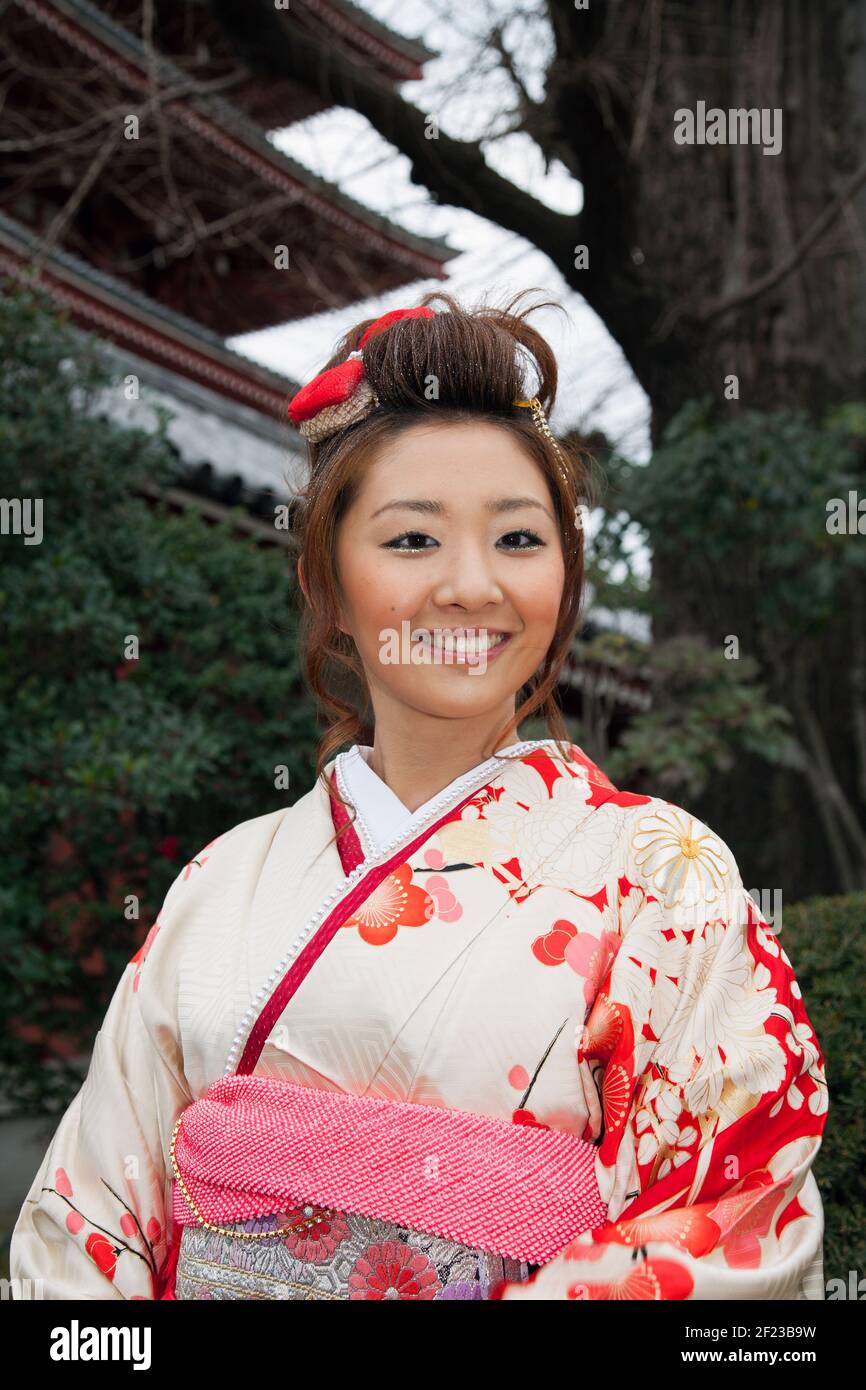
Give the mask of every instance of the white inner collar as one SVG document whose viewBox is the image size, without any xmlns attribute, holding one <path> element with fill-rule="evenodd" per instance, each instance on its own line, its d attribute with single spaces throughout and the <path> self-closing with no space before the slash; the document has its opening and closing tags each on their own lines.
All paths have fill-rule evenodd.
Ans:
<svg viewBox="0 0 866 1390">
<path fill-rule="evenodd" d="M 453 791 L 457 791 L 461 783 L 473 779 L 488 762 L 492 768 L 498 766 L 502 754 L 509 753 L 527 741 L 523 740 L 496 751 L 498 756 L 485 760 L 453 780 L 414 812 L 410 812 L 394 792 L 374 771 L 370 765 L 372 746 L 355 744 L 337 757 L 337 775 L 342 782 L 342 788 L 358 814 L 355 823 L 366 856 L 380 850 L 410 829 L 414 822 L 423 820 L 433 802 Z"/>
</svg>

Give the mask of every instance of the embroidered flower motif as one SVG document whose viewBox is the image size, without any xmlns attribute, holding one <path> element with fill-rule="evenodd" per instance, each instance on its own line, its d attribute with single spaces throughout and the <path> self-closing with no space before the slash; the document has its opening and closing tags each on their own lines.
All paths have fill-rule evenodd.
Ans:
<svg viewBox="0 0 866 1390">
<path fill-rule="evenodd" d="M 389 1299 L 409 1299 L 430 1300 L 436 1297 L 442 1286 L 435 1268 L 423 1252 L 397 1241 L 386 1241 L 369 1246 L 357 1260 L 348 1281 L 350 1299 L 384 1300 Z"/>
<path fill-rule="evenodd" d="M 542 776 L 527 768 L 510 780 L 505 794 L 485 812 L 492 844 L 487 863 L 504 863 L 514 856 L 518 858 L 522 875 L 530 888 L 546 885 L 570 890 L 585 897 L 601 889 L 618 838 L 621 813 L 604 807 L 592 811 L 589 804 L 590 790 L 588 782 L 579 777 L 559 777 L 549 791 Z M 564 845 L 563 826 L 575 825 L 575 832 Z"/>
<path fill-rule="evenodd" d="M 713 903 L 722 891 L 729 868 L 723 844 L 702 823 L 675 806 L 665 804 L 663 808 L 640 818 L 632 843 L 635 862 L 644 875 L 651 881 L 667 907 L 689 907 L 699 903 Z"/>
<path fill-rule="evenodd" d="M 143 1242 L 151 1270 L 155 1273 L 154 1248 L 161 1238 L 162 1230 L 160 1223 L 151 1215 L 143 1229 L 135 1215 L 122 1199 L 118 1199 L 124 1207 L 119 1222 L 121 1237 L 99 1230 L 91 1231 L 84 1243 L 86 1251 L 102 1274 L 111 1282 L 115 1279 L 119 1259 L 123 1253 L 132 1249 L 123 1238 L 138 1243 Z M 68 1208 L 65 1217 L 65 1227 L 72 1237 L 78 1236 L 85 1228 L 89 1220 L 79 1208 L 72 1203 L 74 1192 L 72 1183 L 65 1168 L 59 1166 L 55 1171 L 53 1188 L 44 1188 L 63 1199 Z"/>
<path fill-rule="evenodd" d="M 682 1121 L 691 1119 L 683 1110 L 682 1102 L 677 1093 L 668 1087 L 662 1090 L 662 1082 L 657 1077 L 647 1089 L 644 1106 L 637 1112 L 635 1119 L 635 1133 L 640 1136 L 636 1160 L 641 1167 L 653 1163 L 653 1181 L 662 1180 L 672 1168 L 679 1167 L 690 1159 L 699 1138 L 698 1130 L 692 1123 L 686 1123 L 681 1127 Z"/>
<path fill-rule="evenodd" d="M 360 937 L 370 945 L 382 945 L 396 938 L 399 927 L 415 927 L 427 923 L 435 912 L 435 902 L 426 890 L 412 883 L 412 870 L 408 864 L 403 864 L 391 873 L 372 891 L 354 914 L 343 924 L 344 928 L 357 927 Z"/>
<path fill-rule="evenodd" d="M 570 922 L 562 919 L 555 922 L 551 928 L 542 936 L 536 938 L 532 944 L 533 955 L 545 966 L 558 966 L 564 963 L 566 948 L 577 934 L 577 928 Z"/>
<path fill-rule="evenodd" d="M 676 940 L 666 944 L 659 955 L 659 978 L 649 1019 L 653 1032 L 661 1039 L 654 1053 L 656 1062 L 666 1069 L 669 1080 L 683 1084 L 683 1100 L 693 1115 L 717 1108 L 726 1075 L 744 1090 L 758 1096 L 779 1089 L 785 1078 L 786 1056 L 780 1041 L 764 1027 L 777 1001 L 775 988 L 754 989 L 753 961 L 740 933 L 721 923 L 713 923 L 690 945 L 688 978 L 681 978 L 678 989 L 668 982 L 683 971 Z M 720 1048 L 724 1052 L 725 1068 L 719 1066 Z"/>
<path fill-rule="evenodd" d="M 546 757 L 534 763 L 523 759 L 509 767 L 506 783 L 480 805 L 470 801 L 462 810 L 459 817 L 439 828 L 438 839 L 449 859 L 461 860 L 495 870 L 519 861 L 520 876 L 532 888 L 548 882 L 583 893 L 597 891 L 602 881 L 596 882 L 598 860 L 610 857 L 604 834 L 605 847 L 591 828 L 588 837 L 576 834 L 572 851 L 579 861 L 563 870 L 555 851 L 562 849 L 563 825 L 577 824 L 590 813 L 591 787 L 585 777 L 561 775 L 552 760 Z M 545 877 L 542 869 L 551 860 L 551 870 L 559 875 L 554 881 Z M 592 888 L 583 887 L 587 871 L 591 872 Z M 592 817 L 589 827 L 595 827 L 597 821 Z"/>
<path fill-rule="evenodd" d="M 327 1209 L 320 1206 L 307 1204 L 294 1207 L 278 1214 L 274 1226 L 279 1229 L 318 1215 L 320 1219 L 313 1224 L 296 1232 L 289 1232 L 281 1237 L 283 1243 L 293 1256 L 301 1261 L 314 1264 L 323 1263 L 330 1259 L 337 1248 L 349 1235 L 348 1220 L 343 1212 L 329 1212 L 325 1215 Z"/>
</svg>

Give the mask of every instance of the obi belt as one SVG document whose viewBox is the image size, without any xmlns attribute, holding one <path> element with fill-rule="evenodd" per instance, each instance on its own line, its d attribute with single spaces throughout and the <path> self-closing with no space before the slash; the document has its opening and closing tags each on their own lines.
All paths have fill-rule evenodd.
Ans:
<svg viewBox="0 0 866 1390">
<path fill-rule="evenodd" d="M 561 1252 L 575 1237 L 604 1223 L 608 1216 L 595 1179 L 595 1146 L 564 1132 L 448 1108 L 346 1094 L 254 1075 L 234 1074 L 220 1078 L 179 1116 L 172 1139 L 174 1243 L 161 1275 L 159 1297 L 183 1299 L 482 1299 L 495 1297 L 501 1283 L 529 1279 L 537 1267 Z"/>
</svg>

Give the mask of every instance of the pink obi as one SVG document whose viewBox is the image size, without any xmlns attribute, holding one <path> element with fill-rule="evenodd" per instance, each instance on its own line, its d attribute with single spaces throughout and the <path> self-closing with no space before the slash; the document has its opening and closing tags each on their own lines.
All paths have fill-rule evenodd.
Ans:
<svg viewBox="0 0 866 1390">
<path fill-rule="evenodd" d="M 608 1214 L 595 1180 L 596 1147 L 567 1133 L 535 1125 L 516 1124 L 466 1111 L 354 1095 L 236 1073 L 219 1079 L 180 1116 L 173 1139 L 173 1216 L 180 1227 L 174 1293 L 175 1298 L 373 1298 L 487 1298 L 498 1282 L 529 1278 L 533 1267 L 553 1258 L 578 1235 L 605 1223 Z"/>
</svg>

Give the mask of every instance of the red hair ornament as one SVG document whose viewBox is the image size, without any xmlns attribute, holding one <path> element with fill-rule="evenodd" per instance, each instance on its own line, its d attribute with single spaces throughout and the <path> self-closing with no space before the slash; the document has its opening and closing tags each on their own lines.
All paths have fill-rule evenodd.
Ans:
<svg viewBox="0 0 866 1390">
<path fill-rule="evenodd" d="M 364 332 L 356 349 L 350 353 L 345 361 L 318 374 L 291 399 L 287 411 L 292 422 L 309 441 L 315 443 L 363 418 L 379 403 L 374 391 L 364 372 L 362 348 L 371 336 L 386 329 L 401 319 L 418 317 L 433 318 L 435 312 L 425 306 L 392 310 L 376 319 Z"/>
</svg>

